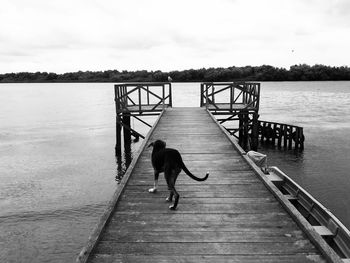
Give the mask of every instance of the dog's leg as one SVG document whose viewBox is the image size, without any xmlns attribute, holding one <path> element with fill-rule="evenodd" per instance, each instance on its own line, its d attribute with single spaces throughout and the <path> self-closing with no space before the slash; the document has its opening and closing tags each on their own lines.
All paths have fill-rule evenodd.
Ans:
<svg viewBox="0 0 350 263">
<path fill-rule="evenodd" d="M 169 193 L 169 197 L 166 198 L 167 203 L 168 202 L 172 202 L 173 197 L 174 195 L 174 191 L 173 193 L 172 189 L 174 185 L 174 180 L 172 178 L 172 170 L 167 167 L 166 167 L 164 171 L 164 176 L 168 187 Z"/>
<path fill-rule="evenodd" d="M 155 193 L 157 192 L 158 184 L 159 173 L 158 171 L 154 171 L 154 187 L 149 189 L 149 193 Z"/>
<path fill-rule="evenodd" d="M 172 192 L 175 196 L 175 200 L 173 205 L 169 206 L 169 209 L 174 210 L 176 210 L 177 204 L 178 206 L 179 197 L 180 197 L 178 193 L 175 188 L 176 187 L 173 187 Z"/>
<path fill-rule="evenodd" d="M 174 170 L 172 170 L 168 172 L 170 172 L 170 176 L 168 176 L 168 173 L 166 177 L 168 185 L 168 190 L 169 188 L 170 192 L 169 200 L 172 201 L 172 197 L 175 196 L 175 200 L 173 205 L 169 206 L 169 209 L 174 210 L 175 210 L 178 204 L 179 199 L 179 195 L 175 188 L 175 185 L 178 174 L 178 172 Z"/>
<path fill-rule="evenodd" d="M 167 203 L 168 202 L 172 202 L 173 197 L 174 193 L 173 191 L 169 189 L 169 197 L 166 198 Z"/>
</svg>

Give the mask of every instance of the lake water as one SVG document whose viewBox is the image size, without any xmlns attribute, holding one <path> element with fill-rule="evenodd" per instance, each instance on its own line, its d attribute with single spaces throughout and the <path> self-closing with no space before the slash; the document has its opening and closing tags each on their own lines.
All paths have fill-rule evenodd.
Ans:
<svg viewBox="0 0 350 263">
<path fill-rule="evenodd" d="M 118 185 L 115 177 L 119 174 L 115 156 L 115 116 L 113 83 L 80 83 L 78 84 L 0 84 L 0 262 L 72 262 L 86 243 L 89 235 L 100 217 Z M 267 154 L 269 165 L 277 165 L 312 194 L 335 214 L 350 229 L 350 180 L 349 176 L 350 160 L 350 82 L 263 82 L 261 90 L 260 119 L 303 126 L 306 138 L 304 153 L 297 155 L 290 151 L 281 151 L 269 148 L 260 148 L 259 151 Z M 199 83 L 173 83 L 173 106 L 199 106 Z M 149 129 L 132 121 L 135 128 L 145 134 Z M 139 142 L 132 145 L 133 152 L 140 146 Z"/>
</svg>

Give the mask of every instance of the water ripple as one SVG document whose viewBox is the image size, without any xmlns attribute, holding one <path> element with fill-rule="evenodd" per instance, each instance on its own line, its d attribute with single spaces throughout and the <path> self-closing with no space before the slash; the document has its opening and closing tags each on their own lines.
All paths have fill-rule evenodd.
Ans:
<svg viewBox="0 0 350 263">
<path fill-rule="evenodd" d="M 19 222 L 23 223 L 26 221 L 34 221 L 47 220 L 51 218 L 59 219 L 64 220 L 69 220 L 73 219 L 78 220 L 84 220 L 85 216 L 97 215 L 101 214 L 104 210 L 107 203 L 102 203 L 98 204 L 90 204 L 79 207 L 71 207 L 52 210 L 34 211 L 28 211 L 17 213 L 13 213 L 6 215 L 0 216 L 0 221 L 3 223 L 8 223 L 15 224 Z"/>
</svg>

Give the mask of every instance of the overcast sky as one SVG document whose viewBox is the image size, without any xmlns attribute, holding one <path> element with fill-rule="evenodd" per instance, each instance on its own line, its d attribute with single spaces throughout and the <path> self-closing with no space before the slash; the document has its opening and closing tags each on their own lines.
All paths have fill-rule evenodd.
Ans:
<svg viewBox="0 0 350 263">
<path fill-rule="evenodd" d="M 288 68 L 292 65 L 301 63 L 337 66 L 350 66 L 350 0 L 124 0 L 0 0 L 0 73 L 28 71 L 43 71 L 59 73 L 86 70 L 96 71 L 112 69 L 123 70 L 161 70 L 165 71 L 214 67 L 242 66 L 249 65 L 256 66 L 265 64 Z"/>
</svg>

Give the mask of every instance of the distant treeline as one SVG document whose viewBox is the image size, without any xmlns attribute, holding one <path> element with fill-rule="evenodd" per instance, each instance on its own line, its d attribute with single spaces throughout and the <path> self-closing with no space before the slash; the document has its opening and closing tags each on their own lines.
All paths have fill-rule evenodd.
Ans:
<svg viewBox="0 0 350 263">
<path fill-rule="evenodd" d="M 268 65 L 236 67 L 234 66 L 226 68 L 209 68 L 193 69 L 178 71 L 165 72 L 159 71 L 148 71 L 144 70 L 138 71 L 120 71 L 116 70 L 98 71 L 81 71 L 61 74 L 42 72 L 37 72 L 33 73 L 27 72 L 0 74 L 0 82 L 163 82 L 167 81 L 169 75 L 176 82 L 230 81 L 239 80 L 262 81 L 294 81 L 335 80 L 350 80 L 350 68 L 346 66 L 338 67 L 334 67 L 323 65 L 315 65 L 311 66 L 304 64 L 291 66 L 289 70 Z"/>
</svg>

